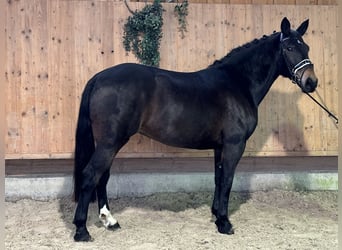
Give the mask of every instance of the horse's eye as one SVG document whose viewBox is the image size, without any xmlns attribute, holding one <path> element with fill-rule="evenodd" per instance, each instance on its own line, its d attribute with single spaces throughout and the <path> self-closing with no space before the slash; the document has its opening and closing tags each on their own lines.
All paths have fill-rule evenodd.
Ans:
<svg viewBox="0 0 342 250">
<path fill-rule="evenodd" d="M 289 51 L 293 51 L 293 47 L 287 47 L 288 52 Z"/>
</svg>

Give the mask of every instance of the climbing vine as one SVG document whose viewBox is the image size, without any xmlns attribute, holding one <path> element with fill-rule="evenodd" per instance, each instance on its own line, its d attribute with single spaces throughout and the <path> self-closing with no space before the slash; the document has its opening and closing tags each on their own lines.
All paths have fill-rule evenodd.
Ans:
<svg viewBox="0 0 342 250">
<path fill-rule="evenodd" d="M 125 1 L 127 7 L 132 15 L 128 17 L 127 21 L 124 26 L 123 44 L 125 49 L 127 52 L 132 51 L 134 55 L 138 58 L 139 62 L 146 65 L 155 66 L 159 67 L 160 57 L 159 49 L 160 47 L 160 43 L 162 36 L 162 30 L 163 20 L 162 15 L 163 9 L 160 0 L 154 0 L 153 4 L 146 4 L 144 8 L 139 11 L 132 11 L 129 7 Z"/>
<path fill-rule="evenodd" d="M 128 17 L 127 21 L 124 25 L 123 45 L 127 53 L 131 51 L 142 64 L 159 67 L 160 57 L 160 51 L 159 53 L 160 43 L 163 35 L 162 32 L 163 20 L 162 13 L 164 11 L 160 2 L 162 0 L 154 0 L 152 4 L 146 4 L 142 10 L 138 11 L 132 11 L 125 0 L 124 1 L 126 6 L 132 15 Z M 181 34 L 182 40 L 185 36 L 185 32 L 187 32 L 187 23 L 186 18 L 188 14 L 188 0 L 182 0 L 182 4 L 177 4 L 174 9 L 174 13 L 178 21 L 178 29 Z"/>
<path fill-rule="evenodd" d="M 187 32 L 187 23 L 186 19 L 188 14 L 188 0 L 182 0 L 184 1 L 180 4 L 177 4 L 174 9 L 174 13 L 178 20 L 178 25 L 179 25 L 178 29 L 181 34 L 181 36 L 182 40 L 185 36 L 185 32 Z"/>
</svg>

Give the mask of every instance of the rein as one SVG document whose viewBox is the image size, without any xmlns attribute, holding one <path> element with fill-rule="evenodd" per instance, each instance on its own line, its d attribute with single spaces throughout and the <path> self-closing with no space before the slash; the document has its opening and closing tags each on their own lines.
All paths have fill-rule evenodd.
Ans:
<svg viewBox="0 0 342 250">
<path fill-rule="evenodd" d="M 334 118 L 337 125 L 338 123 L 338 118 L 331 112 L 319 102 L 312 96 L 308 93 L 304 93 L 306 94 L 317 104 L 325 111 L 328 113 L 328 116 L 333 118 L 333 120 Z"/>
</svg>

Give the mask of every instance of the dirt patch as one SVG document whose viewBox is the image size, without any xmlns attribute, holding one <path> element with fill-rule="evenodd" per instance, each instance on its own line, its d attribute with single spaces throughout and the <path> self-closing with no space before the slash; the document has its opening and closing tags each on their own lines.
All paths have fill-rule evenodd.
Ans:
<svg viewBox="0 0 342 250">
<path fill-rule="evenodd" d="M 234 226 L 235 234 L 231 236 L 219 234 L 212 220 L 210 209 L 213 194 L 207 192 L 195 193 L 163 193 L 141 198 L 122 198 L 109 201 L 112 211 L 122 228 L 114 232 L 105 230 L 99 223 L 96 204 L 91 204 L 89 211 L 88 229 L 95 241 L 86 243 L 75 243 L 72 238 L 75 229 L 72 221 L 75 205 L 70 198 L 46 201 L 23 200 L 13 201 L 6 201 L 5 245 L 7 249 L 116 249 L 131 250 L 144 249 L 148 250 L 159 249 L 180 249 L 184 250 L 221 249 L 337 249 L 337 232 L 338 228 L 337 215 L 337 192 L 304 192 L 271 191 L 267 192 L 243 193 L 232 193 L 229 210 L 231 222 Z"/>
</svg>

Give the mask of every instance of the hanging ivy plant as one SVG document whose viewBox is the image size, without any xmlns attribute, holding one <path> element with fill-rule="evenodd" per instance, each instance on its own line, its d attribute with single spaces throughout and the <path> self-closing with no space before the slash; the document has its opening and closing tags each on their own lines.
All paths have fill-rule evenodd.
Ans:
<svg viewBox="0 0 342 250">
<path fill-rule="evenodd" d="M 182 40 L 185 36 L 185 34 L 183 33 L 187 32 L 187 23 L 186 19 L 188 14 L 188 0 L 182 0 L 184 1 L 180 4 L 177 4 L 174 9 L 175 16 L 177 17 L 179 26 L 178 29 L 181 34 L 181 35 Z"/>
<path fill-rule="evenodd" d="M 124 26 L 124 30 L 123 43 L 124 47 L 127 52 L 132 51 L 134 55 L 138 58 L 139 62 L 146 65 L 155 66 L 159 66 L 160 59 L 160 55 L 159 51 L 161 38 L 162 38 L 162 30 L 163 20 L 162 15 L 163 9 L 160 0 L 154 0 L 153 4 L 146 4 L 144 8 L 139 11 L 132 11 L 129 7 L 125 1 L 126 6 L 132 14 L 132 16 L 129 16 Z"/>
</svg>

